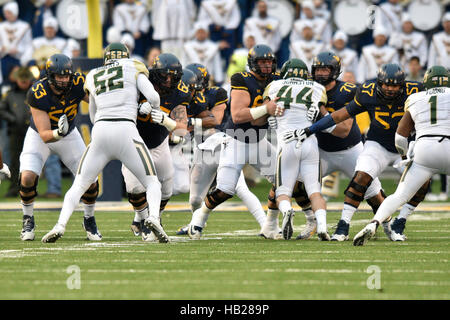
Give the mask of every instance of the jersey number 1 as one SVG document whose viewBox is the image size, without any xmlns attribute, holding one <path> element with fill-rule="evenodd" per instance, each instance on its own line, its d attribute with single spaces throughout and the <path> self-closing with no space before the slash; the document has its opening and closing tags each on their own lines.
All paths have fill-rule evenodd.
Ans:
<svg viewBox="0 0 450 320">
<path fill-rule="evenodd" d="M 117 66 L 119 67 L 115 67 L 100 71 L 94 75 L 94 84 L 96 88 L 96 94 L 98 95 L 107 91 L 111 91 L 119 88 L 123 88 L 123 75 L 122 66 Z M 105 73 L 112 76 L 107 79 L 103 80 L 99 80 Z"/>
<path fill-rule="evenodd" d="M 312 88 L 304 87 L 297 95 L 295 101 L 296 103 L 303 104 L 309 109 L 312 103 Z M 282 87 L 281 87 L 277 95 L 280 99 L 277 101 L 281 101 L 284 102 L 284 108 L 289 110 L 290 106 L 290 105 L 293 101 L 292 94 L 292 87 L 288 86 L 284 86 Z"/>
<path fill-rule="evenodd" d="M 436 124 L 437 120 L 436 112 L 437 106 L 437 96 L 431 96 L 428 102 L 429 102 L 430 106 L 430 118 L 431 124 Z"/>
</svg>

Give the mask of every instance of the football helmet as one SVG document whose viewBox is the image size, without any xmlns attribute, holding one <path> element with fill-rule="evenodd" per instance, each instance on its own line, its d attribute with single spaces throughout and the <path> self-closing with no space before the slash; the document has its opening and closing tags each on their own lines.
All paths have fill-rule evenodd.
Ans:
<svg viewBox="0 0 450 320">
<path fill-rule="evenodd" d="M 260 76 L 265 78 L 276 71 L 276 65 L 277 61 L 275 56 L 272 50 L 269 46 L 265 45 L 256 45 L 249 50 L 247 61 L 250 70 L 254 72 Z M 259 60 L 272 60 L 272 66 L 270 72 L 263 72 L 260 67 L 258 63 Z"/>
<path fill-rule="evenodd" d="M 377 77 L 377 86 L 376 92 L 379 97 L 386 101 L 391 101 L 395 100 L 401 96 L 405 90 L 405 73 L 398 64 L 394 63 L 389 63 L 381 66 L 378 72 Z M 400 89 L 395 91 L 387 89 L 383 89 L 382 86 L 383 84 L 388 85 L 399 85 Z"/>
<path fill-rule="evenodd" d="M 431 66 L 426 72 L 424 76 L 423 83 L 426 89 L 428 89 L 436 87 L 450 87 L 450 73 L 448 69 L 442 66 Z"/>
<path fill-rule="evenodd" d="M 111 63 L 112 61 L 117 59 L 128 58 L 130 57 L 130 53 L 128 49 L 124 44 L 120 43 L 111 43 L 105 48 L 103 57 L 105 65 Z"/>
<path fill-rule="evenodd" d="M 198 78 L 202 80 L 202 88 L 200 89 L 205 89 L 209 87 L 210 74 L 209 73 L 205 66 L 199 63 L 191 63 L 184 68 L 187 69 L 193 72 Z"/>
<path fill-rule="evenodd" d="M 161 92 L 165 94 L 170 92 L 176 88 L 183 74 L 182 66 L 178 58 L 174 55 L 170 53 L 163 53 L 156 57 L 149 71 L 149 78 L 153 85 L 157 86 Z"/>
<path fill-rule="evenodd" d="M 307 80 L 308 78 L 308 69 L 306 64 L 300 59 L 293 58 L 285 62 L 282 67 L 280 71 L 280 75 L 282 79 L 293 78 L 291 77 L 301 78 Z"/>
<path fill-rule="evenodd" d="M 313 80 L 323 85 L 326 85 L 338 78 L 341 72 L 341 60 L 337 55 L 330 51 L 320 52 L 316 57 L 314 57 L 311 69 L 311 72 Z M 318 68 L 323 68 L 326 67 L 330 69 L 330 72 L 328 76 L 320 76 L 315 74 Z"/>
<path fill-rule="evenodd" d="M 203 85 L 202 79 L 199 79 L 195 73 L 190 70 L 186 68 L 184 69 L 183 70 L 183 74 L 181 80 L 188 88 L 190 93 L 191 97 L 193 97 L 197 91 L 201 90 Z"/>
<path fill-rule="evenodd" d="M 67 56 L 63 54 L 54 54 L 47 60 L 46 65 L 46 75 L 49 83 L 57 90 L 66 93 L 72 88 L 73 80 L 73 67 L 72 60 Z M 57 81 L 54 75 L 69 75 L 69 81 Z"/>
</svg>

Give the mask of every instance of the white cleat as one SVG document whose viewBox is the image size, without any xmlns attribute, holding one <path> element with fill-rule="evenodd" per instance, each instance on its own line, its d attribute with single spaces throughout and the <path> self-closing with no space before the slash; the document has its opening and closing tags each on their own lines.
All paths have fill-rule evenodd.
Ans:
<svg viewBox="0 0 450 320">
<path fill-rule="evenodd" d="M 283 237 L 282 230 L 278 227 L 262 226 L 264 227 L 260 230 L 259 235 L 260 236 L 264 237 L 266 239 L 278 240 L 283 239 Z"/>
<path fill-rule="evenodd" d="M 291 209 L 285 214 L 283 214 L 282 228 L 282 233 L 283 237 L 285 240 L 289 240 L 292 236 L 293 232 L 293 221 L 295 214 L 294 210 L 292 209 Z"/>
<path fill-rule="evenodd" d="M 58 224 L 54 226 L 52 230 L 45 235 L 44 236 L 41 241 L 44 243 L 51 243 L 55 242 L 60 238 L 62 237 L 65 231 L 65 228 L 61 225 Z"/>
<path fill-rule="evenodd" d="M 360 232 L 356 234 L 353 240 L 353 245 L 356 246 L 362 246 L 371 238 L 375 235 L 377 228 L 377 223 L 375 222 L 371 222 L 363 228 Z"/>
<path fill-rule="evenodd" d="M 408 238 L 403 234 L 399 234 L 394 231 L 392 231 L 390 239 L 392 241 L 404 241 Z"/>
<path fill-rule="evenodd" d="M 22 241 L 32 241 L 35 239 L 35 235 L 34 230 L 35 232 L 35 227 L 34 216 L 30 216 L 24 215 L 23 218 L 23 224 L 21 234 L 20 236 Z"/>
<path fill-rule="evenodd" d="M 323 224 L 318 223 L 317 226 L 317 234 L 320 241 L 330 241 L 331 239 L 327 231 L 327 227 L 325 223 Z"/>
<path fill-rule="evenodd" d="M 391 225 L 392 219 L 390 216 L 389 218 L 385 220 L 382 224 L 383 230 L 386 235 L 387 236 L 389 240 L 394 241 L 392 237 L 393 237 L 393 232 L 395 232 L 391 229 Z"/>
<path fill-rule="evenodd" d="M 296 237 L 296 240 L 307 240 L 309 239 L 316 233 L 317 227 L 316 219 L 315 218 L 313 219 L 307 220 L 306 226 L 304 230 Z"/>
<path fill-rule="evenodd" d="M 159 242 L 162 243 L 167 243 L 170 241 L 168 236 L 165 232 L 159 221 L 151 216 L 149 216 L 144 222 L 145 226 L 151 230 L 155 235 Z"/>
<path fill-rule="evenodd" d="M 203 228 L 201 227 L 189 224 L 188 227 L 188 235 L 191 239 L 198 240 L 201 238 L 202 234 L 202 232 Z"/>
</svg>

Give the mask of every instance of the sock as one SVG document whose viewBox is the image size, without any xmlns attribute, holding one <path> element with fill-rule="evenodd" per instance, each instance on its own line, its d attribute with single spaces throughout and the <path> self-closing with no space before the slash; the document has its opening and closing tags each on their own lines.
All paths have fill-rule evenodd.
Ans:
<svg viewBox="0 0 450 320">
<path fill-rule="evenodd" d="M 304 214 L 307 220 L 307 221 L 311 221 L 315 220 L 315 216 L 313 211 L 312 208 L 306 208 L 308 209 L 303 209 Z"/>
<path fill-rule="evenodd" d="M 236 188 L 236 194 L 242 201 L 248 209 L 259 224 L 262 227 L 265 221 L 266 217 L 266 215 L 261 205 L 261 203 L 259 199 L 247 188 Z"/>
<path fill-rule="evenodd" d="M 136 222 L 140 222 L 141 220 L 141 218 L 138 210 L 134 209 L 135 213 L 135 215 L 133 221 Z"/>
<path fill-rule="evenodd" d="M 212 210 L 207 207 L 203 201 L 202 206 L 202 207 L 196 210 L 193 214 L 192 219 L 190 224 L 196 226 L 198 226 L 204 228 L 208 219 L 209 215 Z"/>
<path fill-rule="evenodd" d="M 343 219 L 346 223 L 350 224 L 351 221 L 354 214 L 357 209 L 353 206 L 349 204 L 345 203 L 344 204 L 342 212 L 341 219 L 342 221 Z"/>
<path fill-rule="evenodd" d="M 317 225 L 320 226 L 326 226 L 326 210 L 324 209 L 319 209 L 315 211 L 315 216 L 317 221 Z"/>
<path fill-rule="evenodd" d="M 406 203 L 401 209 L 399 214 L 397 218 L 399 219 L 402 218 L 407 219 L 409 216 L 414 211 L 416 207 L 415 207 L 410 204 Z"/>
<path fill-rule="evenodd" d="M 21 201 L 22 206 L 23 214 L 24 215 L 32 217 L 33 216 L 34 202 L 28 203 L 30 204 L 25 204 L 22 202 Z"/>
<path fill-rule="evenodd" d="M 139 210 L 137 210 L 135 209 L 135 221 L 138 222 L 139 222 L 148 218 L 149 212 L 148 206 L 147 206 Z M 138 220 L 136 220 L 137 217 Z"/>
<path fill-rule="evenodd" d="M 278 206 L 280 211 L 284 214 L 286 214 L 291 208 L 292 210 L 292 207 L 289 201 L 287 200 L 284 200 L 280 201 L 280 202 Z"/>
<path fill-rule="evenodd" d="M 89 218 L 94 216 L 95 203 L 93 204 L 85 204 L 84 202 L 84 216 L 85 218 Z"/>
</svg>

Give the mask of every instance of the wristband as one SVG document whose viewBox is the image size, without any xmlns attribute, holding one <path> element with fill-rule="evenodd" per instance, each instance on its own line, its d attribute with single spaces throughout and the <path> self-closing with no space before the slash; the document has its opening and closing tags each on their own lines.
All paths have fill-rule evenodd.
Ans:
<svg viewBox="0 0 450 320">
<path fill-rule="evenodd" d="M 252 108 L 250 108 L 250 113 L 253 119 L 254 120 L 258 119 L 262 117 L 267 114 L 267 105 L 263 105 L 258 107 Z"/>
<path fill-rule="evenodd" d="M 59 134 L 58 129 L 54 129 L 53 131 L 52 129 L 53 136 L 55 140 L 60 140 L 62 138 Z"/>
<path fill-rule="evenodd" d="M 171 132 L 172 131 L 175 129 L 177 124 L 176 121 L 167 116 L 164 116 L 164 118 L 162 124 L 164 126 Z"/>
</svg>

